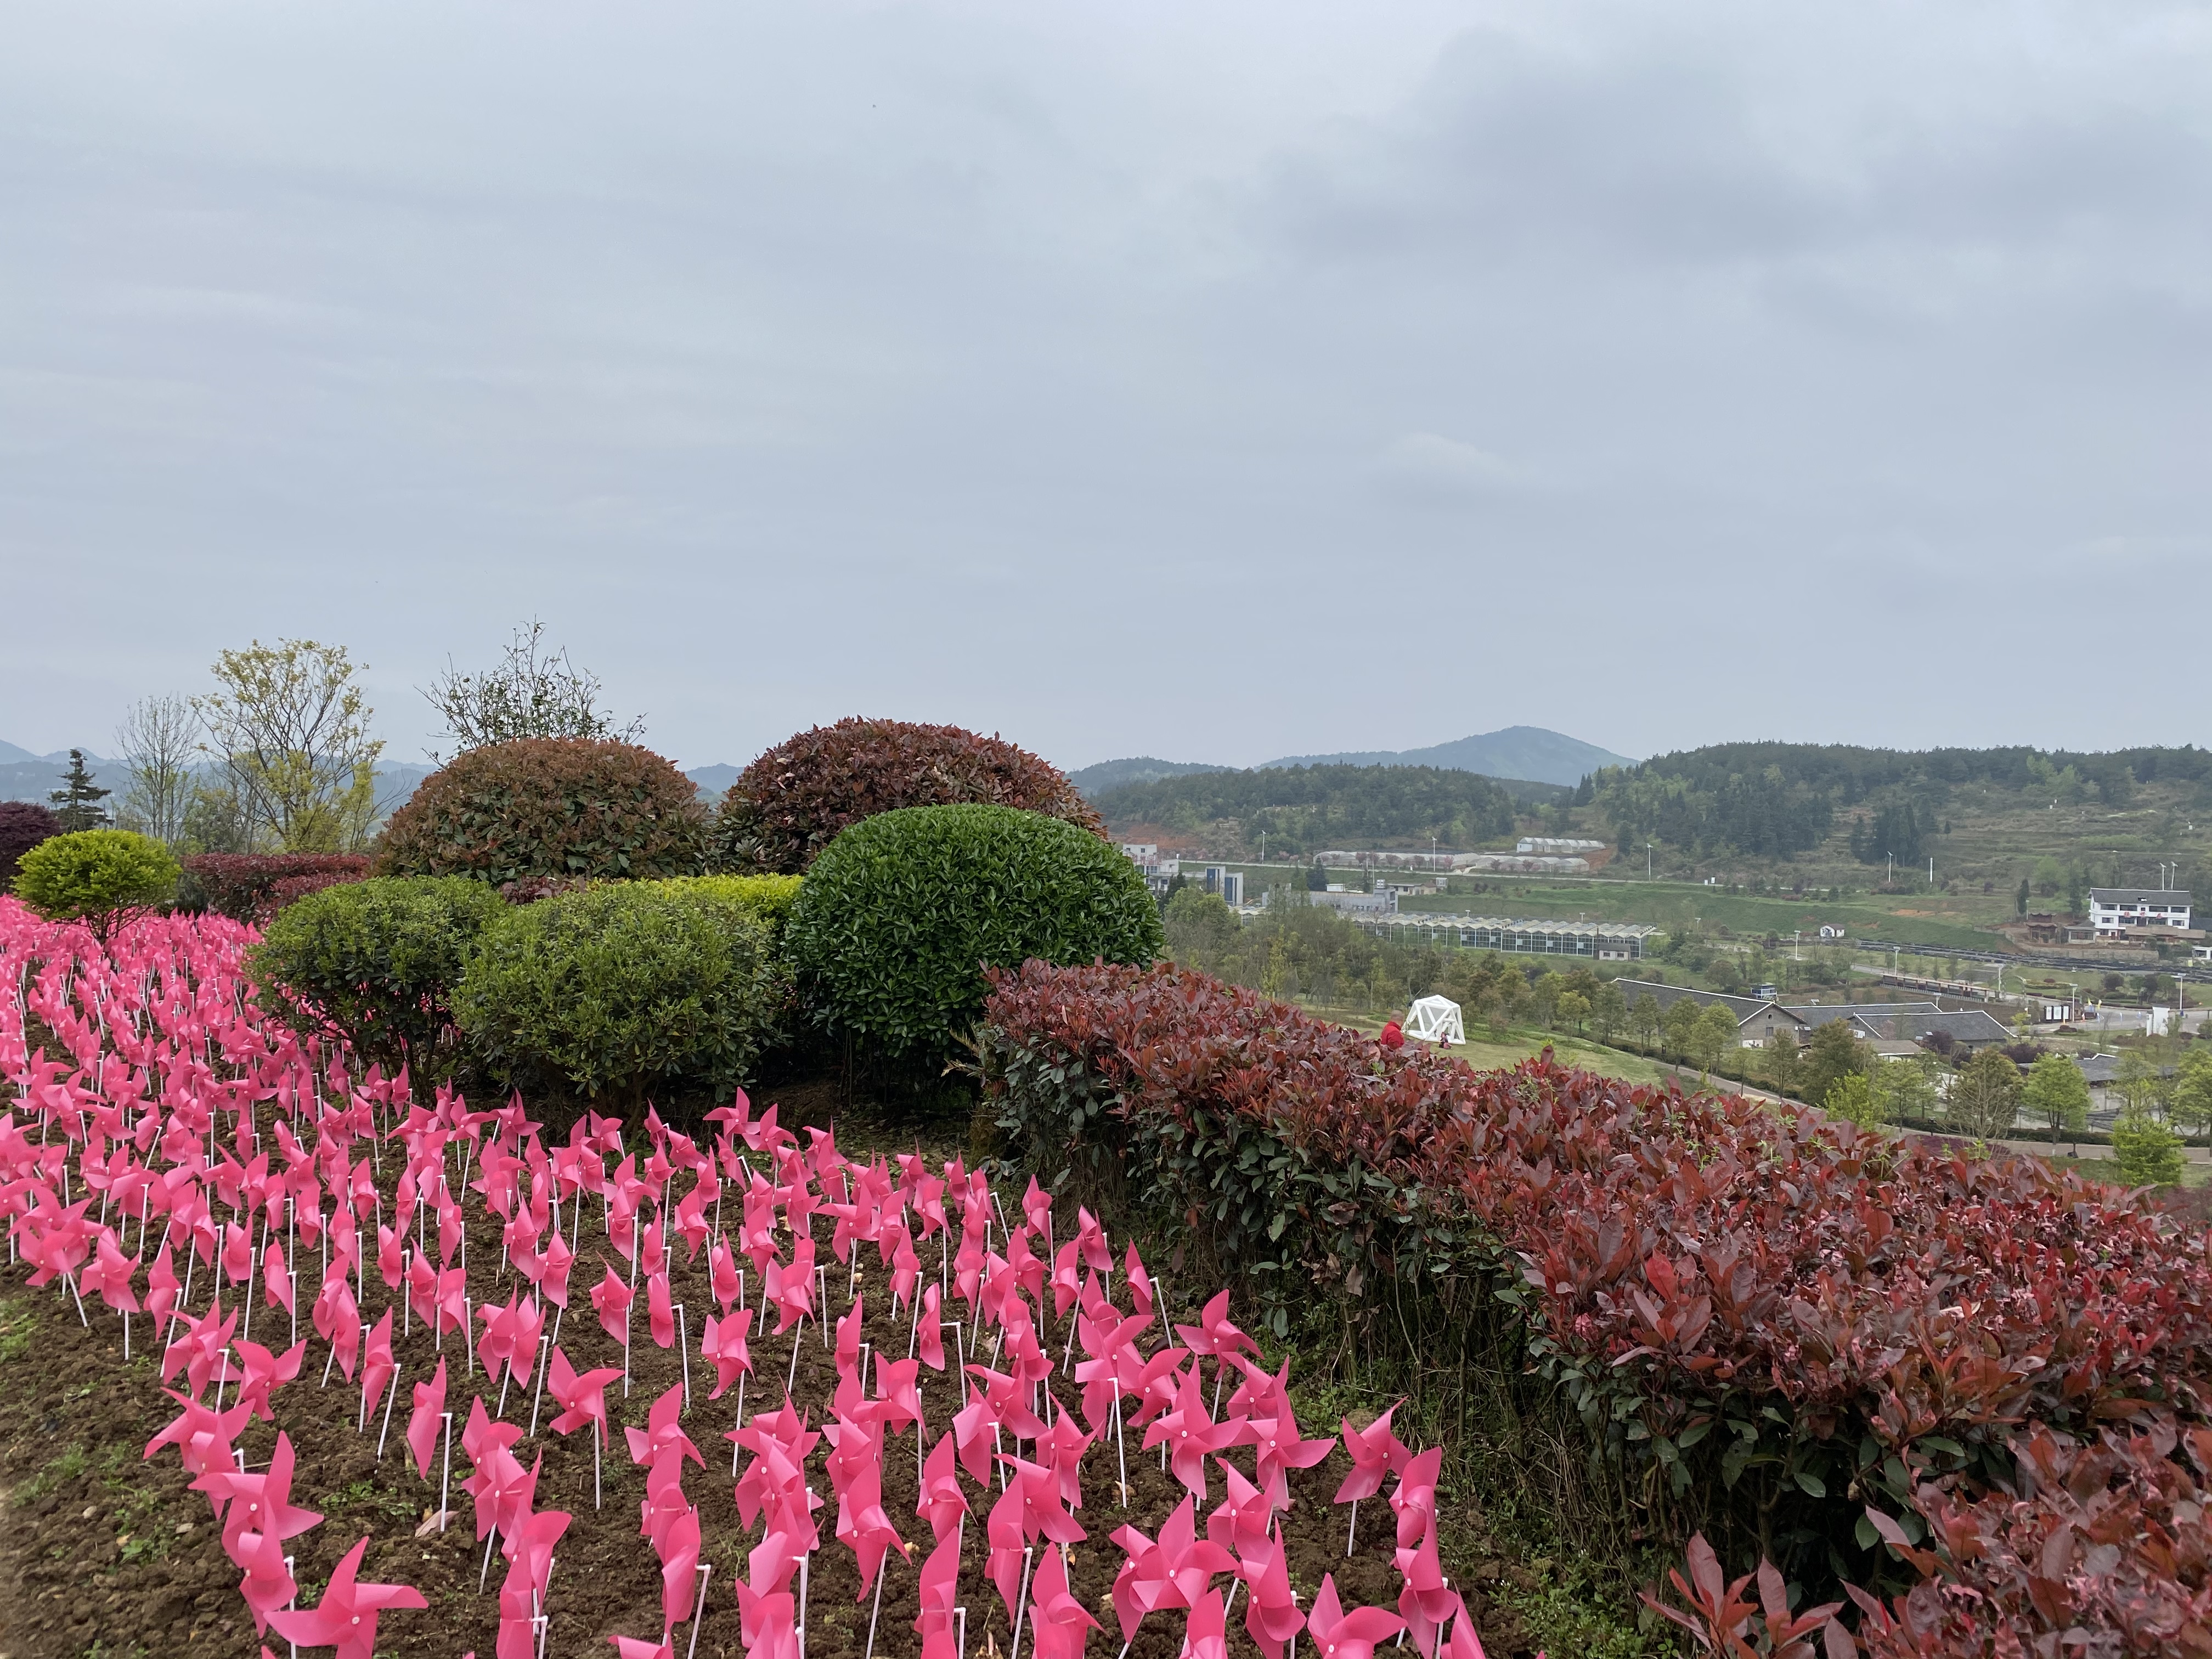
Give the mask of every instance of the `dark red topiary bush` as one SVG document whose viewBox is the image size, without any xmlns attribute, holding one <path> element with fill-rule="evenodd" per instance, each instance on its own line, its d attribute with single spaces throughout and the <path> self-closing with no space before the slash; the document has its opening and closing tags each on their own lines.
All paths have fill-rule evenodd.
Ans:
<svg viewBox="0 0 2212 1659">
<path fill-rule="evenodd" d="M 543 878 L 653 878 L 698 872 L 704 817 L 693 785 L 669 760 L 641 747 L 614 740 L 528 738 L 468 750 L 428 778 L 390 821 L 378 848 L 378 873 L 396 876 L 469 876 L 499 884 Z"/>
<path fill-rule="evenodd" d="M 17 872 L 17 862 L 22 854 L 62 831 L 59 817 L 44 805 L 21 801 L 0 801 L 0 891 L 5 891 Z"/>
<path fill-rule="evenodd" d="M 198 887 L 207 908 L 241 921 L 259 922 L 294 899 L 328 886 L 367 878 L 371 860 L 362 854 L 234 854 L 203 853 L 182 860 L 184 872 Z"/>
<path fill-rule="evenodd" d="M 713 857 L 720 868 L 802 874 L 817 854 L 848 824 L 882 812 L 908 807 L 992 804 L 1044 813 L 1104 836 L 1104 823 L 1059 769 L 1016 744 L 954 726 L 853 717 L 796 734 L 756 759 L 723 797 L 712 830 Z"/>
</svg>

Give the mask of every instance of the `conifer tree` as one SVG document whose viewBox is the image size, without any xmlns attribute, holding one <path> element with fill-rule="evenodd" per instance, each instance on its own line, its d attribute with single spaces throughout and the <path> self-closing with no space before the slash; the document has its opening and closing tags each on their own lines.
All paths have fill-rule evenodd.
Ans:
<svg viewBox="0 0 2212 1659">
<path fill-rule="evenodd" d="M 87 768 L 84 752 L 80 749 L 70 749 L 70 762 L 63 789 L 50 793 L 49 799 L 62 825 L 62 834 L 107 827 L 110 821 L 106 809 L 97 804 L 112 792 L 94 783 L 94 775 Z"/>
</svg>

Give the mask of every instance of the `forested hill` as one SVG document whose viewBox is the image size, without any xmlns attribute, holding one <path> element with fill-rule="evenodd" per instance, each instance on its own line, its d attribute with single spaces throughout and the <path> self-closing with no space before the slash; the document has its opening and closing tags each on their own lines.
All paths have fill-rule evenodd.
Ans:
<svg viewBox="0 0 2212 1659">
<path fill-rule="evenodd" d="M 1754 856 L 1784 856 L 1818 846 L 1838 825 L 1838 814 L 1853 808 L 1854 854 L 1878 861 L 1887 854 L 1914 859 L 1934 817 L 1962 787 L 1980 786 L 2016 794 L 2044 793 L 2062 806 L 2092 802 L 2125 807 L 2144 785 L 2172 783 L 2212 806 L 2212 751 L 2191 746 L 2086 753 L 2018 747 L 1900 751 L 1848 746 L 1757 742 L 1723 744 L 1656 757 L 1634 767 L 1602 770 L 1591 780 L 1595 805 L 1625 848 L 1645 839 L 1701 853 L 1728 848 Z"/>
<path fill-rule="evenodd" d="M 1455 769 L 1394 765 L 1361 767 L 1326 765 L 1205 773 L 1125 786 L 1097 793 L 1092 802 L 1111 826 L 1148 824 L 1187 834 L 1233 819 L 1249 846 L 1265 832 L 1270 849 L 1299 854 L 1334 847 L 1414 847 L 1434 837 L 1446 848 L 1464 848 L 1512 833 L 1516 800 L 1546 804 L 1569 793 L 1552 785 L 1501 781 Z"/>
</svg>

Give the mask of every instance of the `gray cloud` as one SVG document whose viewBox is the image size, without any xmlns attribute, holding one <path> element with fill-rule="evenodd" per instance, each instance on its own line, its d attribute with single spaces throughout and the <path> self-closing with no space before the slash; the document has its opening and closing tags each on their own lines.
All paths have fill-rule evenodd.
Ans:
<svg viewBox="0 0 2212 1659">
<path fill-rule="evenodd" d="M 2185 616 L 2212 599 L 2212 26 L 2189 6 L 1449 5 L 1350 15 L 1319 4 L 1056 12 L 978 3 L 794 8 L 122 7 L 26 13 L 0 76 L 0 541 L 12 672 L 0 685 L 0 735 L 38 750 L 102 738 L 131 696 L 193 685 L 217 646 L 283 632 L 342 637 L 368 661 L 395 750 L 423 744 L 417 684 L 538 613 L 676 756 L 741 761 L 797 725 L 866 709 L 998 728 L 1071 764 L 1130 751 L 1221 758 L 1425 743 L 1524 720 L 1638 753 L 1752 732 L 1887 742 L 2201 740 L 2184 658 L 2131 663 L 2143 694 L 2126 702 L 1939 696 L 1924 668 L 2074 612 L 2103 584 L 2149 581 Z M 1650 680 L 1561 672 L 1553 645 L 1576 632 L 1628 644 Z M 1854 692 L 1808 665 L 1811 642 L 1849 647 Z"/>
</svg>

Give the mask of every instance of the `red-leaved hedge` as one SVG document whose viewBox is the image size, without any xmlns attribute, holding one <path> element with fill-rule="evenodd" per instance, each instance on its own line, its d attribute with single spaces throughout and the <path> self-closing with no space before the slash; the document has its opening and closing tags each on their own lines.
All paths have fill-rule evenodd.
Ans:
<svg viewBox="0 0 2212 1659">
<path fill-rule="evenodd" d="M 712 838 L 718 868 L 802 874 L 817 854 L 848 824 L 881 812 L 907 807 L 983 804 L 1039 811 L 1104 836 L 1104 823 L 1060 769 L 1014 744 L 955 726 L 853 717 L 795 734 L 755 759 L 727 791 L 717 811 Z"/>
<path fill-rule="evenodd" d="M 358 854 L 204 854 L 188 856 L 181 861 L 184 871 L 198 883 L 210 908 L 240 921 L 259 921 L 298 897 L 334 884 L 367 878 L 370 859 Z"/>
<path fill-rule="evenodd" d="M 1279 1332 L 1318 1284 L 1406 1333 L 1426 1366 L 1455 1331 L 1408 1323 L 1405 1297 L 1373 1295 L 1389 1279 L 1416 1293 L 1476 1279 L 1519 1334 L 1523 1363 L 1565 1392 L 1600 1451 L 1631 1473 L 1670 1530 L 1715 1526 L 1740 1559 L 1771 1553 L 1793 1571 L 1850 1580 L 1881 1565 L 1869 1500 L 1916 1534 L 1915 1488 L 1937 1478 L 1991 1489 L 2014 1477 L 2009 1438 L 2030 1421 L 2080 1436 L 2148 1412 L 2203 1421 L 2212 1364 L 2212 1267 L 2206 1238 L 2122 1193 L 2027 1158 L 1967 1162 L 1869 1137 L 1806 1108 L 1631 1086 L 1542 1060 L 1483 1074 L 1416 1044 L 1394 1055 L 1359 1034 L 1176 967 L 1051 969 L 1034 963 L 998 979 L 985 1013 L 984 1073 L 1006 1126 L 1040 1165 L 1111 1188 L 1219 1256 L 1270 1303 Z"/>
</svg>

